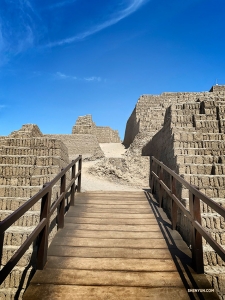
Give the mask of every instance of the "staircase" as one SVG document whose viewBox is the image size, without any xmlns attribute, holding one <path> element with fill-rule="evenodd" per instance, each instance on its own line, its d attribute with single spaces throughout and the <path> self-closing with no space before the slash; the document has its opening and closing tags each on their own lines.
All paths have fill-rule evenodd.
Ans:
<svg viewBox="0 0 225 300">
<path fill-rule="evenodd" d="M 1 175 L 0 184 L 0 220 L 4 219 L 39 191 L 43 184 L 50 181 L 60 172 L 62 167 L 68 163 L 68 155 L 66 147 L 58 140 L 54 139 L 50 139 L 43 137 L 39 129 L 36 125 L 24 125 L 20 131 L 13 132 L 9 137 L 0 137 L 0 171 Z M 9 228 L 4 237 L 4 243 L 2 259 L 2 266 L 6 263 L 25 240 L 39 222 L 40 214 L 40 203 L 38 203 Z M 32 246 L 0 287 L 0 299 L 6 299 L 15 296 L 15 299 L 20 299 L 34 265 L 31 256 L 33 251 Z M 50 236 L 50 241 L 56 232 L 53 229 Z M 53 194 L 53 199 L 58 191 L 57 188 Z M 51 221 L 54 222 L 54 215 Z"/>
<path fill-rule="evenodd" d="M 172 117 L 171 127 L 172 127 L 174 151 L 174 157 L 176 157 L 177 172 L 186 180 L 197 187 L 203 193 L 225 208 L 225 141 L 224 122 L 222 118 L 224 114 L 225 101 L 208 100 L 210 101 L 205 101 L 185 104 L 172 107 L 171 113 Z M 225 243 L 225 220 L 205 204 L 201 204 L 202 216 L 202 224 L 218 243 L 224 247 Z M 225 264 L 222 260 L 204 240 L 204 257 L 205 271 L 209 276 L 209 280 L 213 283 L 216 289 L 220 285 L 225 273 Z M 188 208 L 188 190 L 184 189 L 180 193 L 183 201 Z M 180 223 L 181 231 L 185 232 L 185 227 L 187 223 L 185 216 L 181 216 Z"/>
</svg>

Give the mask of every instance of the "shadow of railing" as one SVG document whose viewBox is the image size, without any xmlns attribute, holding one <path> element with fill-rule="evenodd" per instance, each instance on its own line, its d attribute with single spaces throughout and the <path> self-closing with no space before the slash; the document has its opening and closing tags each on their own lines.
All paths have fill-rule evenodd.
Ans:
<svg viewBox="0 0 225 300">
<path fill-rule="evenodd" d="M 190 250 L 183 240 L 179 233 L 175 230 L 173 230 L 171 222 L 167 218 L 165 212 L 160 208 L 158 203 L 149 189 L 144 189 L 145 194 L 160 228 L 160 229 L 165 240 L 171 255 L 184 286 L 186 290 L 196 290 L 196 294 L 198 295 L 198 299 L 202 300 L 206 299 L 200 290 L 205 289 L 212 289 L 212 288 L 204 275 L 199 275 L 195 278 L 197 274 L 195 273 Z M 195 295 L 191 292 L 187 294 L 191 300 L 196 299 Z M 215 293 L 210 293 L 210 299 L 219 299 Z M 201 278 L 201 280 L 198 279 Z"/>
</svg>

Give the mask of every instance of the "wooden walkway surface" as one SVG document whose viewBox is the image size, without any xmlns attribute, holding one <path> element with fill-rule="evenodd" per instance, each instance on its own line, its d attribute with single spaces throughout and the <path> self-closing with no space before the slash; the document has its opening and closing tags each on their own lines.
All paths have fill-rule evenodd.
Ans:
<svg viewBox="0 0 225 300">
<path fill-rule="evenodd" d="M 80 193 L 76 198 L 76 205 L 70 209 L 65 218 L 65 227 L 58 231 L 48 251 L 48 261 L 43 271 L 37 271 L 24 295 L 23 300 L 56 300 L 60 299 L 67 300 L 76 299 L 80 300 L 97 299 L 111 300 L 130 299 L 197 299 L 195 295 L 187 292 L 187 288 L 197 288 L 193 284 L 193 280 L 205 286 L 206 281 L 203 274 L 196 280 L 192 269 L 188 269 L 191 274 L 191 279 L 183 273 L 184 268 L 179 261 L 183 259 L 190 262 L 189 253 L 178 237 L 178 233 L 169 229 L 168 223 L 160 217 L 155 209 L 153 201 L 143 192 L 96 192 L 94 193 Z M 175 245 L 176 235 L 179 246 Z M 212 292 L 209 299 L 214 299 Z"/>
</svg>

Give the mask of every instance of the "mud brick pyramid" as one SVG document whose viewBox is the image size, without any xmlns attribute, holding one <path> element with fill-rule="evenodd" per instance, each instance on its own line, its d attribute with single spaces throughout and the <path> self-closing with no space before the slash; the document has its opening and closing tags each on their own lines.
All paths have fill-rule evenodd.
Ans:
<svg viewBox="0 0 225 300">
<path fill-rule="evenodd" d="M 0 170 L 1 174 L 0 183 L 0 218 L 2 220 L 10 214 L 40 190 L 44 183 L 51 181 L 69 162 L 68 157 L 68 150 L 60 140 L 44 137 L 36 125 L 29 124 L 24 126 L 19 130 L 14 132 L 7 137 L 0 137 Z M 27 237 L 39 221 L 40 211 L 40 201 L 29 211 L 15 223 L 7 231 L 4 238 L 4 243 L 2 263 L 4 265 Z M 20 299 L 33 267 L 32 256 L 33 250 L 32 246 L 26 253 L 1 286 L 0 289 L 0 299 L 16 299 Z M 56 230 L 54 228 L 50 235 L 50 240 L 54 235 Z M 57 187 L 53 193 L 52 200 L 58 191 Z M 52 220 L 53 223 L 55 215 Z"/>
<path fill-rule="evenodd" d="M 118 131 L 106 126 L 98 126 L 93 122 L 92 117 L 91 115 L 85 115 L 87 116 L 82 116 L 78 117 L 78 118 L 75 125 L 74 125 L 72 130 L 72 134 L 91 134 L 96 136 L 98 143 L 119 143 L 121 142 L 119 136 Z"/>
<path fill-rule="evenodd" d="M 153 96 L 147 95 L 141 96 L 133 112 L 128 121 L 124 141 L 125 146 L 128 147 L 128 153 L 135 155 L 153 155 L 172 169 L 179 173 L 185 180 L 196 186 L 205 194 L 225 208 L 225 86 L 221 86 L 215 85 L 209 92 L 195 93 L 164 93 L 158 96 Z M 205 272 L 220 296 L 225 298 L 225 263 L 204 240 L 204 256 Z M 221 245 L 225 249 L 225 223 L 224 219 L 206 205 L 201 204 L 202 218 L 202 224 Z M 188 220 L 180 210 L 179 215 L 177 229 L 179 230 L 187 244 L 191 245 L 190 232 L 190 225 Z M 188 190 L 180 188 L 179 193 L 184 204 L 188 207 Z M 169 216 L 171 213 L 171 202 L 168 200 L 163 202 Z"/>
</svg>

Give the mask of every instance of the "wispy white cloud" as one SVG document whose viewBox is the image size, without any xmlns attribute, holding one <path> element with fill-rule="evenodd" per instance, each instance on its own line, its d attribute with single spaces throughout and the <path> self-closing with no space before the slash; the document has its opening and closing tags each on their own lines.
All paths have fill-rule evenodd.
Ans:
<svg viewBox="0 0 225 300">
<path fill-rule="evenodd" d="M 60 72 L 57 72 L 55 75 L 56 78 L 61 79 L 65 79 L 76 80 L 77 78 L 78 77 L 72 76 L 71 76 L 64 74 Z"/>
<path fill-rule="evenodd" d="M 102 80 L 101 77 L 91 76 L 93 77 L 84 78 L 85 81 L 96 81 L 100 82 Z"/>
<path fill-rule="evenodd" d="M 90 82 L 101 82 L 102 80 L 102 78 L 98 76 L 94 76 L 81 78 L 79 77 L 67 75 L 64 73 L 60 72 L 56 72 L 54 75 L 54 78 L 60 80 L 60 79 L 63 80 L 76 80 Z"/>
<path fill-rule="evenodd" d="M 1 60 L 0 65 L 4 61 L 8 61 L 12 57 L 34 46 L 38 35 L 41 30 L 40 22 L 40 18 L 35 10 L 32 6 L 30 0 L 13 0 L 9 1 L 6 1 L 5 9 L 2 10 L 2 14 L 0 14 L 0 52 Z"/>
<path fill-rule="evenodd" d="M 46 9 L 55 9 L 60 8 L 67 5 L 72 4 L 78 0 L 66 0 L 64 1 L 60 1 L 62 2 L 55 3 L 46 7 Z"/>
<path fill-rule="evenodd" d="M 150 0 L 130 0 L 128 6 L 125 8 L 119 11 L 110 16 L 110 18 L 104 22 L 95 26 L 84 32 L 71 37 L 47 44 L 46 47 L 51 47 L 58 46 L 66 44 L 69 44 L 76 41 L 81 40 L 102 30 L 117 23 L 128 16 L 133 13 Z"/>
</svg>

